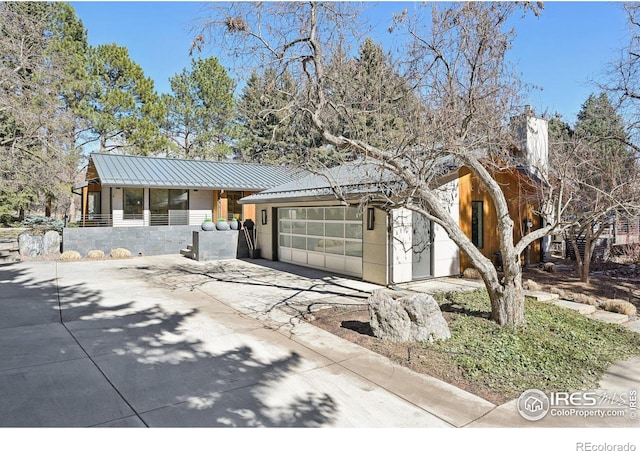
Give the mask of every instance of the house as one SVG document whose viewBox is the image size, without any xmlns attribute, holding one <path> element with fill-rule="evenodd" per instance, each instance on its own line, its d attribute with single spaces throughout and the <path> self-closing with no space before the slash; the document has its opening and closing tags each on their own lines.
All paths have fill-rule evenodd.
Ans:
<svg viewBox="0 0 640 451">
<path fill-rule="evenodd" d="M 375 163 L 353 162 L 316 174 L 312 174 L 243 198 L 239 203 L 255 206 L 258 219 L 257 231 L 262 257 L 344 274 L 382 285 L 390 285 L 433 277 L 458 275 L 471 265 L 467 257 L 462 254 L 443 228 L 406 208 L 389 207 L 384 187 L 394 183 L 393 177 L 383 171 Z M 516 221 L 515 240 L 543 225 L 536 212 L 536 190 L 546 169 L 547 153 L 547 133 L 546 122 L 527 113 L 523 133 L 522 167 L 501 170 L 494 175 L 506 196 L 511 217 Z M 473 174 L 466 167 L 451 167 L 448 173 L 442 177 L 437 189 L 447 202 L 451 215 L 458 218 L 462 229 L 484 255 L 499 264 L 500 260 L 497 234 L 498 220 L 491 198 Z M 529 246 L 522 258 L 522 264 L 536 263 L 542 260 L 543 244 L 539 241 Z"/>
<path fill-rule="evenodd" d="M 187 160 L 108 154 L 104 153 L 92 153 L 89 158 L 85 181 L 74 186 L 74 192 L 82 195 L 82 215 L 78 225 L 83 226 L 106 226 L 121 227 L 175 225 L 199 225 L 206 217 L 215 221 L 219 218 L 230 219 L 256 219 L 252 205 L 240 205 L 238 201 L 243 197 L 289 181 L 302 171 L 277 166 L 197 160 Z"/>
<path fill-rule="evenodd" d="M 193 228 L 185 231 L 191 233 L 206 217 L 230 219 L 234 217 L 253 220 L 262 257 L 344 274 L 382 285 L 390 285 L 433 277 L 459 275 L 470 263 L 442 228 L 406 208 L 398 208 L 386 201 L 396 180 L 377 165 L 363 161 L 338 166 L 319 174 L 306 173 L 275 166 L 194 160 L 177 160 L 92 153 L 85 183 L 80 186 L 83 202 L 81 225 L 107 225 L 113 230 L 160 227 L 156 239 L 139 233 L 118 239 L 136 249 L 143 249 L 139 241 L 167 241 L 165 248 L 145 248 L 137 253 L 178 253 L 187 238 L 170 242 L 177 233 L 167 234 L 163 227 L 181 224 Z M 522 166 L 499 171 L 493 175 L 503 189 L 509 204 L 510 216 L 516 221 L 515 240 L 543 225 L 536 213 L 536 190 L 547 164 L 547 122 L 525 113 L 522 123 Z M 491 198 L 468 168 L 452 166 L 450 161 L 442 160 L 445 170 L 435 189 L 446 199 L 451 215 L 458 218 L 461 228 L 484 255 L 499 264 L 497 230 L 498 220 Z M 530 246 L 522 257 L 522 264 L 535 263 L 542 259 L 544 244 L 537 242 Z M 78 234 L 77 243 L 90 241 L 87 236 Z M 93 240 L 106 249 L 105 238 Z"/>
<path fill-rule="evenodd" d="M 245 163 L 171 159 L 96 153 L 90 155 L 85 181 L 74 186 L 73 191 L 82 196 L 82 215 L 77 222 L 63 229 L 63 251 L 72 250 L 86 256 L 90 250 L 101 250 L 108 255 L 113 248 L 124 247 L 136 255 L 156 255 L 177 253 L 193 244 L 193 233 L 198 231 L 205 218 L 214 220 L 225 219 L 255 220 L 255 208 L 251 205 L 240 205 L 239 200 L 243 197 L 292 180 L 305 172 L 284 167 Z M 248 255 L 245 241 L 235 233 L 217 235 L 220 245 L 227 249 L 226 258 Z"/>
</svg>

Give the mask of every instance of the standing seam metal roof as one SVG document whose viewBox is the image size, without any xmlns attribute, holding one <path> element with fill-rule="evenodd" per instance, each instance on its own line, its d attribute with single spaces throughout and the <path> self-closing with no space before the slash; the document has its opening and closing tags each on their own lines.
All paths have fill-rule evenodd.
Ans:
<svg viewBox="0 0 640 451">
<path fill-rule="evenodd" d="M 103 186 L 145 187 L 168 188 L 187 188 L 241 190 L 263 190 L 290 182 L 298 177 L 306 174 L 306 172 L 280 166 L 265 165 L 250 163 L 222 162 L 203 160 L 188 160 L 95 153 L 90 156 L 96 169 L 100 181 Z"/>
</svg>

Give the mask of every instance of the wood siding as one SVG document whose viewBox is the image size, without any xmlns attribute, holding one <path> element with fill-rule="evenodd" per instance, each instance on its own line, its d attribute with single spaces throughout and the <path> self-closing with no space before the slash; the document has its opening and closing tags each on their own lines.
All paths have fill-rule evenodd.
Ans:
<svg viewBox="0 0 640 451">
<path fill-rule="evenodd" d="M 483 255 L 495 261 L 495 253 L 499 250 L 498 229 L 498 221 L 494 205 L 488 192 L 473 174 L 468 169 L 464 168 L 460 170 L 459 188 L 460 202 L 459 222 L 463 231 L 470 239 L 472 231 L 472 201 L 483 201 L 483 214 L 484 218 L 483 237 L 484 244 L 481 250 Z M 497 173 L 494 178 L 501 185 L 509 206 L 509 213 L 514 222 L 514 243 L 521 239 L 524 230 L 523 221 L 528 218 L 533 222 L 532 230 L 538 229 L 541 224 L 540 218 L 534 211 L 535 202 L 532 189 L 526 176 L 511 170 Z M 540 259 L 540 242 L 539 240 L 530 245 L 530 263 L 538 263 Z M 460 271 L 472 266 L 467 256 L 461 251 L 460 262 Z M 520 256 L 523 263 L 524 263 L 524 256 Z"/>
</svg>

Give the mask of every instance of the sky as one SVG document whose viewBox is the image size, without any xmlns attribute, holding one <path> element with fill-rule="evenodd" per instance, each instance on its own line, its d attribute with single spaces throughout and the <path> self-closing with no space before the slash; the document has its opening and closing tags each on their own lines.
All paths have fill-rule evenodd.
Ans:
<svg viewBox="0 0 640 451">
<path fill-rule="evenodd" d="M 531 14 L 523 19 L 517 18 L 513 20 L 516 36 L 510 58 L 515 63 L 522 80 L 529 85 L 537 87 L 528 91 L 526 103 L 531 105 L 536 113 L 561 114 L 567 122 L 574 123 L 581 106 L 590 94 L 598 91 L 592 80 L 601 79 L 608 63 L 613 60 L 628 40 L 627 21 L 620 2 L 545 2 L 542 15 L 537 18 Z M 189 48 L 195 34 L 192 30 L 206 14 L 207 6 L 201 2 L 118 2 L 71 2 L 88 32 L 89 44 L 94 45 L 114 43 L 127 47 L 131 58 L 141 66 L 147 76 L 152 78 L 159 93 L 170 92 L 169 78 L 190 66 Z M 372 22 L 378 25 L 376 34 L 372 36 L 377 42 L 384 42 L 392 12 L 400 12 L 407 4 L 402 2 L 385 2 L 370 8 Z M 199 57 L 216 56 L 226 68 L 224 54 L 208 47 Z"/>
</svg>

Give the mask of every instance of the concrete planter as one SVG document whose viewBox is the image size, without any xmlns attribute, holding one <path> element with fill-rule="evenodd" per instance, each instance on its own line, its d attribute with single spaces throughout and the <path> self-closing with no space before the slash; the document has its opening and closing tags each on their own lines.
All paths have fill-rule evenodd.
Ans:
<svg viewBox="0 0 640 451">
<path fill-rule="evenodd" d="M 204 221 L 201 225 L 201 229 L 204 231 L 213 231 L 215 227 L 212 221 Z"/>
</svg>

